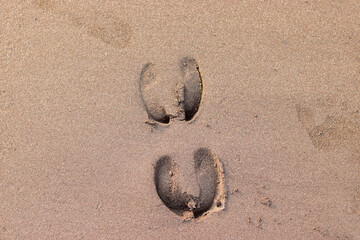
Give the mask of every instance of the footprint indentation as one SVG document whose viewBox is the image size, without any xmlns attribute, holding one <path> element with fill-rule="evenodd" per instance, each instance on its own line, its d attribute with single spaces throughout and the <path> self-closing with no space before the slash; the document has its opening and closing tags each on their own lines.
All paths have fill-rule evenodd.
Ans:
<svg viewBox="0 0 360 240">
<path fill-rule="evenodd" d="M 224 171 L 221 163 L 217 156 L 208 149 L 204 148 L 200 148 L 194 152 L 194 161 L 195 175 L 200 191 L 198 196 L 194 196 L 189 194 L 180 187 L 177 180 L 178 172 L 178 165 L 172 160 L 170 156 L 163 156 L 156 162 L 154 180 L 157 192 L 160 198 L 167 207 L 176 214 L 184 217 L 185 218 L 196 218 L 207 215 L 212 212 L 216 212 L 224 209 L 225 203 Z"/>
</svg>

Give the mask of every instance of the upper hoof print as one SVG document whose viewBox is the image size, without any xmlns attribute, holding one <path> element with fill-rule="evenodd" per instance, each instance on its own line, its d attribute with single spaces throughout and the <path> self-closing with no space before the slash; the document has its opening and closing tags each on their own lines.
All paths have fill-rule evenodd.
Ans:
<svg viewBox="0 0 360 240">
<path fill-rule="evenodd" d="M 169 124 L 172 119 L 180 121 L 190 121 L 194 119 L 200 107 L 203 93 L 203 80 L 200 73 L 198 64 L 194 58 L 186 57 L 181 59 L 180 66 L 181 79 L 177 83 L 174 91 L 177 102 L 177 112 L 169 113 L 159 101 L 158 96 L 159 91 L 162 86 L 159 83 L 157 78 L 158 74 L 154 64 L 150 63 L 146 64 L 141 71 L 139 84 L 140 88 L 141 96 L 145 108 L 150 118 L 159 123 L 165 124 Z M 169 101 L 167 107 L 170 104 Z"/>
</svg>

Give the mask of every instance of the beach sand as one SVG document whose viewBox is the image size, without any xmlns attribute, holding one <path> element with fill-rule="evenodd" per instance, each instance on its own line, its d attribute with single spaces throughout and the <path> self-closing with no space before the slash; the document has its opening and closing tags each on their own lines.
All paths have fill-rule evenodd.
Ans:
<svg viewBox="0 0 360 240">
<path fill-rule="evenodd" d="M 355 0 L 337 1 L 168 1 L 162 3 L 154 1 L 64 1 L 40 0 L 0 1 L 0 239 L 360 239 L 360 2 Z"/>
</svg>

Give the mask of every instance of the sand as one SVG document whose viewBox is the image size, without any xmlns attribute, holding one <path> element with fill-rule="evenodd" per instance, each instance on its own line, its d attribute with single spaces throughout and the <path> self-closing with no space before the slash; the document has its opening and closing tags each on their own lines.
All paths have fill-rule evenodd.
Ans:
<svg viewBox="0 0 360 240">
<path fill-rule="evenodd" d="M 65 1 L 39 0 L 9 1 L 1 0 L 0 7 L 0 239 L 360 239 L 360 1 L 168 1 L 162 3 L 153 1 Z M 155 84 L 148 78 L 143 86 L 142 73 L 148 63 L 155 68 Z M 166 164 L 156 176 L 156 166 L 164 157 L 176 164 L 176 172 Z M 186 68 L 184 61 L 194 65 Z"/>
</svg>

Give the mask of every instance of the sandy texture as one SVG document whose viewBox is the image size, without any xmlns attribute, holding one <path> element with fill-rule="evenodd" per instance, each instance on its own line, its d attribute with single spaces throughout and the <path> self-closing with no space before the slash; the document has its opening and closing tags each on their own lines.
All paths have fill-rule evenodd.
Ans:
<svg viewBox="0 0 360 240">
<path fill-rule="evenodd" d="M 1 0 L 0 6 L 0 239 L 360 239 L 360 1 L 312 1 L 167 1 L 161 4 L 150 1 L 63 1 L 41 0 L 9 1 Z M 178 169 L 177 184 L 193 196 L 199 196 L 209 206 L 214 195 L 214 173 L 194 172 L 194 152 L 204 149 L 215 154 L 223 165 L 227 196 L 224 210 L 215 212 L 203 219 L 186 221 L 165 206 L 157 193 L 154 180 L 155 166 L 161 156 L 168 156 L 176 162 Z M 168 124 L 149 119 L 141 92 L 140 76 L 144 66 L 149 63 L 156 65 L 158 82 L 154 92 L 146 96 L 159 102 L 170 119 Z M 200 95 L 187 81 L 184 74 L 179 64 L 184 59 L 195 59 L 203 80 L 200 107 L 194 107 L 186 94 L 193 91 Z M 180 116 L 187 100 L 196 113 L 191 121 L 184 121 L 184 115 Z M 200 194 L 208 189 L 209 195 Z M 203 169 L 213 169 L 209 164 Z"/>
</svg>

